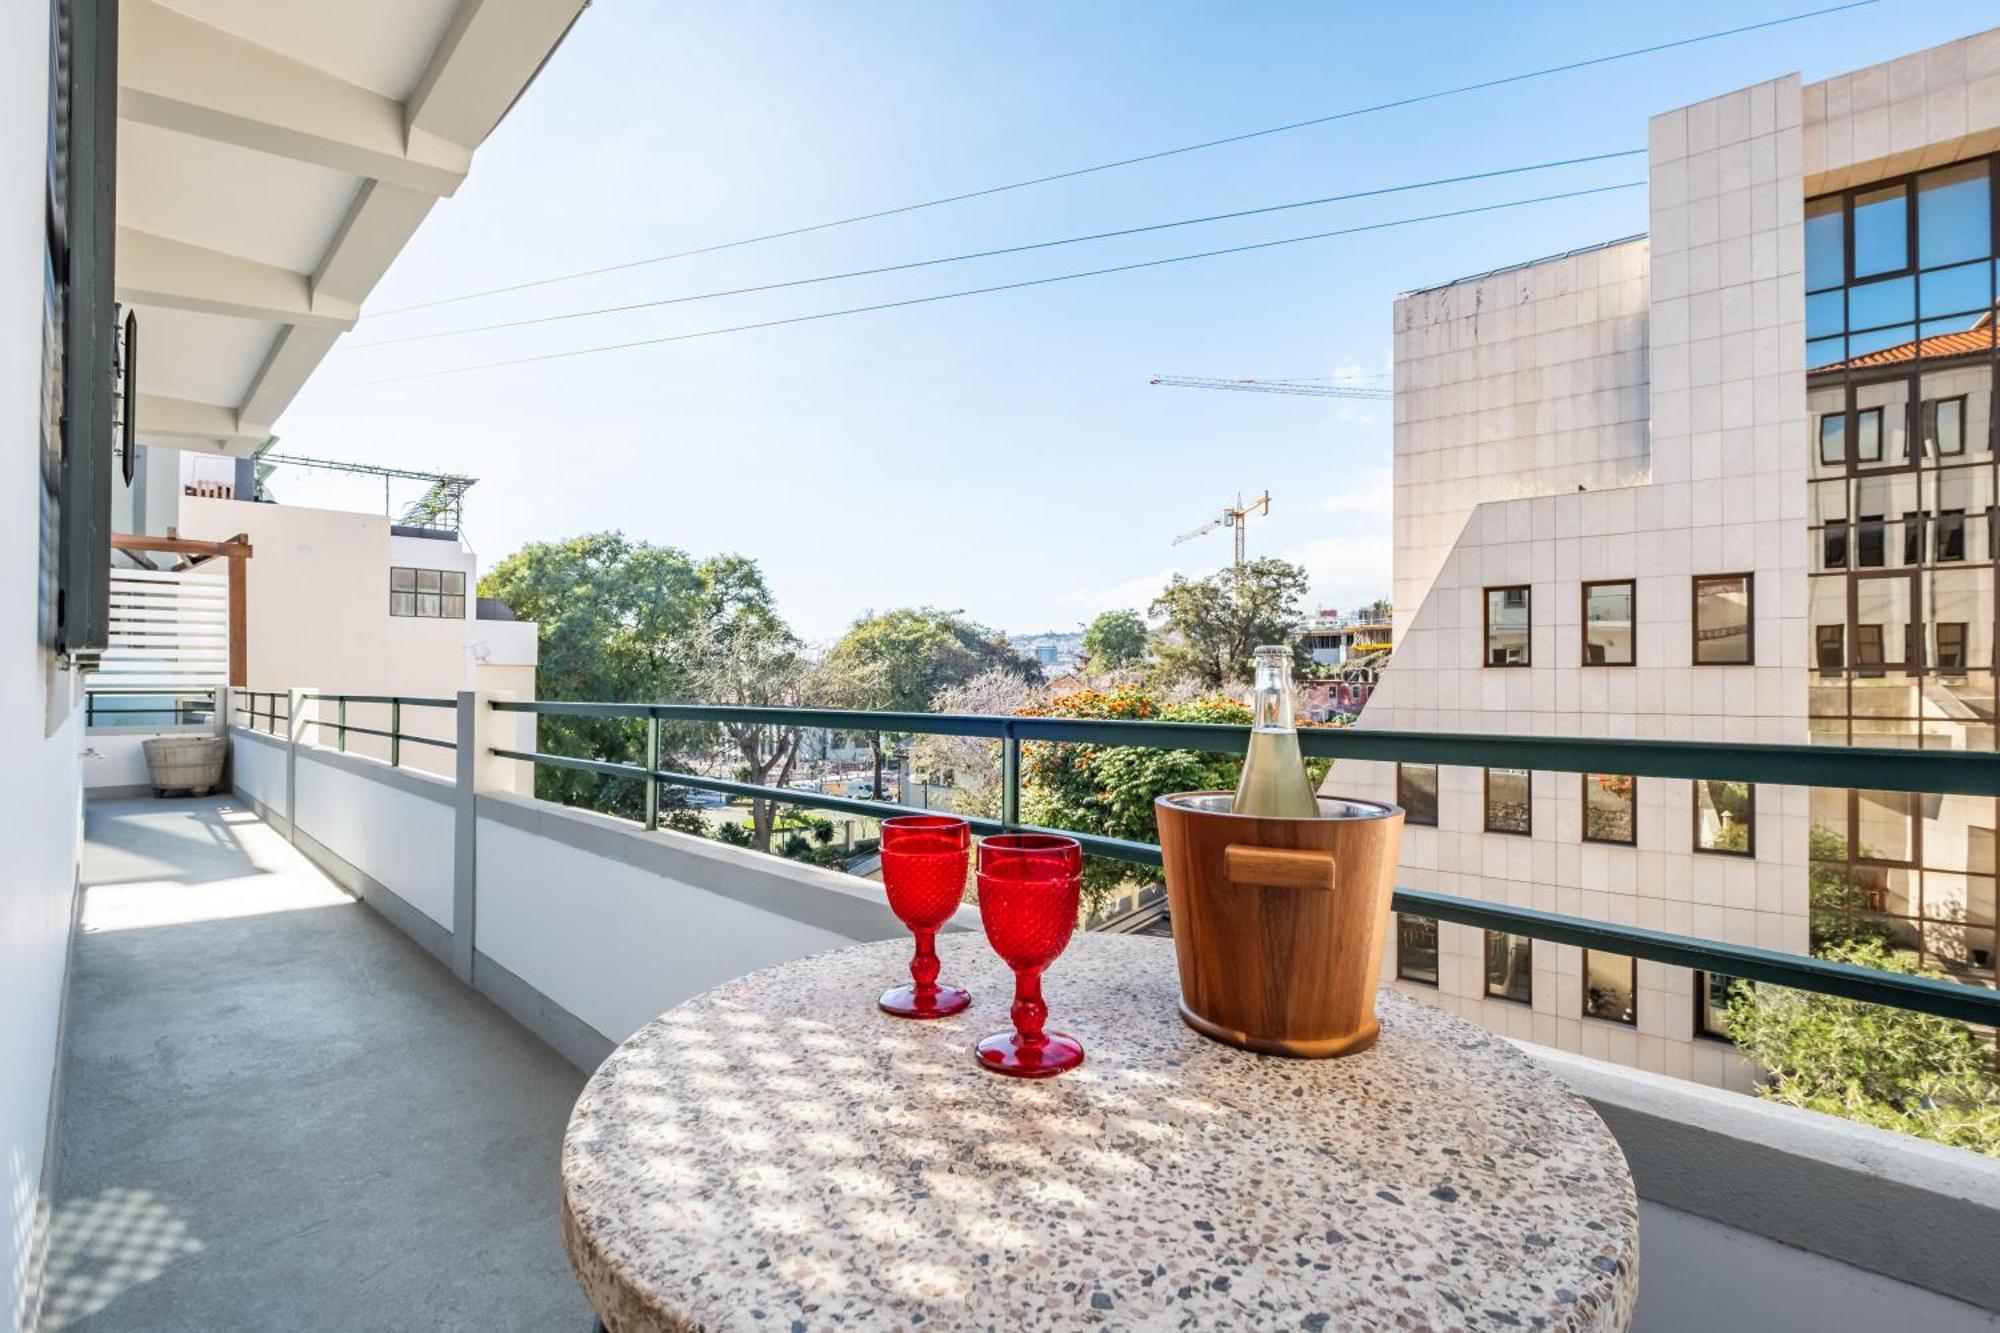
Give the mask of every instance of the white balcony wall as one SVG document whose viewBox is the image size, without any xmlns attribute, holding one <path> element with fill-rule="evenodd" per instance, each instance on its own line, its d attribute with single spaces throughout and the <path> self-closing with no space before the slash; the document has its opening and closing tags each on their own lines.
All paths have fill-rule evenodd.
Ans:
<svg viewBox="0 0 2000 1333">
<path fill-rule="evenodd" d="M 282 815 L 286 808 L 286 746 L 283 740 L 231 727 L 232 743 L 233 786 L 240 792 L 252 798 L 267 809 Z"/>
<path fill-rule="evenodd" d="M 736 873 L 741 857 L 756 855 L 669 833 L 648 840 L 677 852 L 683 872 L 677 877 L 482 814 L 478 824 L 478 951 L 616 1043 L 670 1006 L 753 969 L 853 942 L 850 936 L 770 912 L 699 886 Z M 850 893 L 833 873 L 762 858 L 755 872 L 771 877 L 828 881 L 814 886 L 829 894 Z M 576 826 L 601 825 L 618 840 L 636 837 L 611 822 L 572 811 L 554 811 L 551 818 Z M 516 814 L 534 802 L 482 797 L 482 807 L 506 800 Z"/>
<path fill-rule="evenodd" d="M 0 808 L 5 810 L 6 864 L 0 879 L 0 1081 L 0 1329 L 26 1323 L 45 1214 L 44 1168 L 70 927 L 75 899 L 80 808 L 80 733 L 71 674 L 57 670 L 38 641 L 42 486 L 44 250 L 49 5 L 13 4 L 0 9 L 0 122 L 14 128 L 0 138 L 0 402 L 0 434 L 8 461 L 0 480 L 0 710 Z"/>
<path fill-rule="evenodd" d="M 409 770 L 394 771 L 365 758 L 340 755 L 302 746 L 297 755 L 294 802 L 296 830 L 322 845 L 448 931 L 453 923 L 454 788 L 451 783 Z"/>
</svg>

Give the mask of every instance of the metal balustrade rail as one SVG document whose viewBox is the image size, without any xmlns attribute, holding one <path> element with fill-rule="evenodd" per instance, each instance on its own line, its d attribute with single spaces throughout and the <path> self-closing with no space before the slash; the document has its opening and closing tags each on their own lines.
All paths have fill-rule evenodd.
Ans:
<svg viewBox="0 0 2000 1333">
<path fill-rule="evenodd" d="M 1849 747 L 1330 729 L 1302 730 L 1302 750 L 1313 757 L 1737 781 L 1942 794 L 2000 795 L 2000 755 Z M 1250 728 L 1234 725 L 822 709 L 765 709 L 702 704 L 646 704 L 494 700 L 494 710 L 550 716 L 643 719 L 647 725 L 647 764 L 630 764 L 495 747 L 490 752 L 501 758 L 644 781 L 647 828 L 656 827 L 661 784 L 772 800 L 780 804 L 878 816 L 930 812 L 899 805 L 676 772 L 659 768 L 661 723 L 700 722 L 825 729 L 864 734 L 930 734 L 992 738 L 1001 745 L 1003 809 L 1001 819 L 968 818 L 976 832 L 1037 828 L 1019 820 L 1020 748 L 1025 741 L 1243 753 Z M 1395 911 L 1984 1025 L 2000 1025 L 2000 991 L 1421 890 L 1398 888 L 1392 901 Z M 1048 828 L 1077 839 L 1089 853 L 1153 867 L 1161 864 L 1158 845 Z"/>
<path fill-rule="evenodd" d="M 85 704 L 86 726 L 196 725 L 213 721 L 215 707 L 215 690 L 185 690 L 137 688 L 119 689 L 92 688 L 86 691 Z M 170 715 L 170 722 L 157 722 L 162 715 Z"/>
<path fill-rule="evenodd" d="M 290 693 L 286 691 L 255 691 L 232 686 L 230 693 L 230 708 L 233 716 L 243 716 L 246 729 L 275 736 L 279 734 L 278 722 L 290 722 Z M 280 700 L 285 703 L 285 711 L 281 713 L 276 710 Z M 261 728 L 258 724 L 260 719 L 265 723 Z"/>
<path fill-rule="evenodd" d="M 348 694 L 310 692 L 299 695 L 301 702 L 330 702 L 336 705 L 336 720 L 328 722 L 321 718 L 309 719 L 315 728 L 334 730 L 336 737 L 336 749 L 344 753 L 350 733 L 388 739 L 388 763 L 393 767 L 400 767 L 401 747 L 405 741 L 451 751 L 457 750 L 456 742 L 409 732 L 403 728 L 403 709 L 407 707 L 457 710 L 457 698 L 390 695 Z M 384 706 L 388 709 L 388 725 L 386 729 L 366 726 L 347 721 L 349 704 Z"/>
</svg>

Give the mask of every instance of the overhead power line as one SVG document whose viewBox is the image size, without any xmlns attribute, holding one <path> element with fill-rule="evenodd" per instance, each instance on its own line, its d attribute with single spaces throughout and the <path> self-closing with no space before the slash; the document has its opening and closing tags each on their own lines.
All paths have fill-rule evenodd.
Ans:
<svg viewBox="0 0 2000 1333">
<path fill-rule="evenodd" d="M 434 299 L 370 313 L 369 318 L 382 318 L 498 295 L 507 294 L 881 219 L 1179 156 L 1355 118 L 1688 47 L 1873 5 L 1879 0 L 1849 0 L 1845 3 L 1744 25 L 1328 113 L 1324 115 L 973 190 L 723 242 Z"/>
<path fill-rule="evenodd" d="M 1643 187 L 1645 181 L 1625 182 L 1404 218 L 1380 221 L 1314 233 L 1006 283 L 683 333 L 525 356 L 385 378 L 324 386 L 327 391 L 372 387 L 634 349 L 986 295 L 1294 245 L 1308 242 Z M 306 393 L 323 391 L 307 388 Z"/>
<path fill-rule="evenodd" d="M 1297 201 L 972 252 L 680 296 L 601 307 L 345 344 L 352 351 L 624 313 L 733 296 L 751 294 L 1028 252 L 1393 194 L 1637 156 L 1648 150 L 1639 148 L 1466 174 Z"/>
</svg>

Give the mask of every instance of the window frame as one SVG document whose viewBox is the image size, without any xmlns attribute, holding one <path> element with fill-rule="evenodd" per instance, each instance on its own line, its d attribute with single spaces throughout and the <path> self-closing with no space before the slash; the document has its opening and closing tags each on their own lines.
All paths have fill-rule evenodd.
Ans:
<svg viewBox="0 0 2000 1333">
<path fill-rule="evenodd" d="M 1969 420 L 1969 392 L 1920 400 L 1920 428 L 1928 445 L 1937 442 L 1937 426 L 1939 409 L 1948 403 L 1956 406 L 1958 446 L 1955 450 L 1945 450 L 1941 446 L 1933 448 L 1931 456 L 1937 459 L 1967 457 Z"/>
<path fill-rule="evenodd" d="M 1401 761 L 1396 762 L 1396 803 L 1404 812 L 1405 826 L 1435 828 L 1440 826 L 1441 782 L 1442 765 L 1432 764 L 1406 764 Z M 1427 820 L 1411 817 L 1411 807 L 1404 799 L 1404 771 L 1406 767 L 1431 769 L 1434 776 L 1431 818 Z"/>
<path fill-rule="evenodd" d="M 1637 641 L 1639 624 L 1637 614 L 1637 578 L 1618 578 L 1582 581 L 1580 585 L 1580 611 L 1579 630 L 1580 662 L 1583 667 L 1633 667 L 1637 665 Z M 1629 628 L 1628 658 L 1624 660 L 1595 662 L 1590 660 L 1590 622 L 1589 617 L 1591 593 L 1595 588 L 1622 587 L 1628 589 L 1628 603 L 1631 609 Z"/>
<path fill-rule="evenodd" d="M 1583 772 L 1579 775 L 1581 812 L 1580 841 L 1600 845 L 1634 848 L 1638 846 L 1638 778 L 1634 775 Z M 1623 839 L 1592 836 L 1590 832 L 1590 795 L 1592 780 L 1606 777 L 1628 777 L 1633 783 L 1631 802 L 1631 838 Z"/>
<path fill-rule="evenodd" d="M 1532 667 L 1532 584 L 1489 585 L 1482 589 L 1482 640 L 1481 647 L 1482 667 L 1496 669 L 1527 669 Z M 1514 592 L 1522 592 L 1525 615 L 1523 650 L 1521 660 L 1513 662 L 1493 662 L 1493 595 Z"/>
<path fill-rule="evenodd" d="M 1737 1044 L 1735 1038 L 1726 1031 L 1713 1028 L 1708 1024 L 1708 1006 L 1705 998 L 1710 978 L 1725 977 L 1732 988 L 1736 984 L 1755 985 L 1741 978 L 1696 969 L 1691 973 L 1694 983 L 1692 995 L 1693 1001 L 1693 1015 L 1692 1030 L 1695 1038 L 1723 1043 L 1733 1046 Z"/>
<path fill-rule="evenodd" d="M 1690 581 L 1690 632 L 1691 666 L 1744 667 L 1756 665 L 1756 591 L 1754 570 L 1691 575 Z M 1704 584 L 1721 583 L 1730 580 L 1742 580 L 1744 594 L 1746 643 L 1744 659 L 1737 661 L 1704 661 L 1701 655 L 1700 620 L 1701 595 Z"/>
<path fill-rule="evenodd" d="M 1534 937 L 1487 929 L 1482 936 L 1482 990 L 1484 998 L 1533 1008 Z M 1522 939 L 1527 941 L 1526 960 L 1526 996 L 1513 996 L 1502 990 L 1495 990 L 1491 971 L 1492 955 L 1492 942 L 1495 935 L 1508 940 Z M 1512 948 L 1510 943 L 1508 951 L 1511 957 Z"/>
<path fill-rule="evenodd" d="M 465 620 L 469 600 L 462 590 L 466 587 L 465 571 L 449 568 L 393 565 L 389 567 L 388 614 L 392 619 L 447 620 Z M 461 590 L 458 594 L 444 591 L 455 582 Z M 399 576 L 405 575 L 407 586 L 398 588 Z M 400 598 L 410 609 L 398 609 Z M 434 609 L 424 609 L 427 604 Z"/>
<path fill-rule="evenodd" d="M 1532 786 L 1534 769 L 1517 769 L 1503 766 L 1504 771 L 1523 773 L 1527 789 L 1526 809 L 1527 813 L 1526 826 L 1520 829 L 1499 828 L 1493 827 L 1492 784 L 1493 767 L 1483 768 L 1482 828 L 1485 833 L 1519 837 L 1533 837 L 1533 793 Z"/>
<path fill-rule="evenodd" d="M 1440 986 L 1442 952 L 1441 947 L 1441 928 L 1438 918 L 1400 912 L 1395 914 L 1396 966 L 1396 980 L 1436 988 Z M 1404 968 L 1404 937 L 1403 924 L 1404 920 L 1429 922 L 1431 930 L 1433 968 L 1430 976 L 1413 975 Z"/>
<path fill-rule="evenodd" d="M 1741 851 L 1718 847 L 1702 846 L 1701 806 L 1699 796 L 1700 785 L 1705 782 L 1733 781 L 1718 779 L 1690 779 L 1690 851 L 1696 855 L 1712 855 L 1754 860 L 1757 854 L 1757 784 L 1753 782 L 1740 783 L 1747 789 L 1748 805 L 1745 822 L 1748 832 L 1745 848 Z"/>
<path fill-rule="evenodd" d="M 1580 1016 L 1586 1021 L 1602 1022 L 1636 1029 L 1639 1004 L 1639 993 L 1637 973 L 1637 961 L 1633 956 L 1613 953 L 1605 950 L 1593 950 L 1587 947 L 1581 949 L 1582 959 L 1579 981 L 1580 999 Z M 1630 997 L 1631 1017 L 1610 1017 L 1590 1011 L 1590 961 L 1593 953 L 1606 957 L 1624 959 L 1631 976 Z"/>
</svg>

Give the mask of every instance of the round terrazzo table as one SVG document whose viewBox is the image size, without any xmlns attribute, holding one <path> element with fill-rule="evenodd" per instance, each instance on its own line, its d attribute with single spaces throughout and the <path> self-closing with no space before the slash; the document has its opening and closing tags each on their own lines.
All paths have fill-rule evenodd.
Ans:
<svg viewBox="0 0 2000 1333">
<path fill-rule="evenodd" d="M 873 998 L 907 966 L 907 942 L 857 946 L 758 971 L 673 1008 L 633 1036 L 592 1076 L 571 1117 L 562 1154 L 565 1244 L 581 1285 L 611 1333 L 651 1330 L 990 1329 L 1623 1329 L 1630 1320 L 1637 1279 L 1637 1211 L 1621 1150 L 1593 1110 L 1506 1042 L 1446 1013 L 1384 989 L 1379 1044 L 1358 1056 L 1316 1062 L 1257 1056 L 1208 1041 L 1181 1024 L 1170 941 L 1080 934 L 1045 977 L 1053 1028 L 1077 1035 L 1088 1053 L 1082 1068 L 1042 1083 L 1003 1079 L 974 1066 L 971 1043 L 1006 1024 L 1011 975 L 976 935 L 941 937 L 944 978 L 972 988 L 975 1004 L 955 1018 L 920 1023 L 881 1015 Z"/>
</svg>

